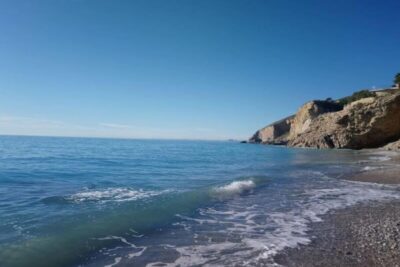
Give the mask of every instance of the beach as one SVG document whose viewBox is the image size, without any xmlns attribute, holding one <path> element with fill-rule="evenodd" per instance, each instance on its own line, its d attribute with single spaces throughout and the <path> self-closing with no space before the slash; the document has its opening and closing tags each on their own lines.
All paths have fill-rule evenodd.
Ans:
<svg viewBox="0 0 400 267">
<path fill-rule="evenodd" d="M 310 243 L 306 245 L 301 245 L 295 248 L 287 248 L 274 257 L 277 264 L 288 266 L 400 266 L 400 200 L 379 202 L 367 202 L 343 209 L 333 210 L 322 216 L 322 222 L 313 223 L 310 228 L 309 234 L 312 238 Z M 371 166 L 366 167 L 360 172 L 352 174 L 343 178 L 347 180 L 370 183 L 391 184 L 395 185 L 400 184 L 400 162 L 398 153 L 392 153 L 389 157 Z M 381 154 L 386 154 L 389 152 L 377 151 Z"/>
</svg>

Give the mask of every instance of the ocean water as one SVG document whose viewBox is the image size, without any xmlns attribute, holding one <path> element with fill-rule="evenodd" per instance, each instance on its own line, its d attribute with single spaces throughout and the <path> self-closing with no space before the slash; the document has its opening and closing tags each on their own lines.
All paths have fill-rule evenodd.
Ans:
<svg viewBox="0 0 400 267">
<path fill-rule="evenodd" d="M 285 248 L 310 243 L 308 232 L 310 223 L 320 221 L 322 215 L 331 210 L 344 208 L 365 201 L 389 201 L 400 197 L 399 187 L 345 181 L 340 178 L 354 171 L 367 171 L 390 159 L 390 154 L 364 151 L 295 149 L 228 142 L 194 141 L 134 140 L 1 136 L 0 141 L 0 266 L 230 266 L 276 266 L 272 257 Z"/>
</svg>

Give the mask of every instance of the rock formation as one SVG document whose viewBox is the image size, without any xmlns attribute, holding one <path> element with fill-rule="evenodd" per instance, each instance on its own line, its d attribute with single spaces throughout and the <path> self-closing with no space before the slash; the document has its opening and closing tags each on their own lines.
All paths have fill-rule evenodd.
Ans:
<svg viewBox="0 0 400 267">
<path fill-rule="evenodd" d="M 331 101 L 312 101 L 302 106 L 294 117 L 290 117 L 276 123 L 270 125 L 256 132 L 250 140 L 252 142 L 274 144 L 285 144 L 296 147 L 337 148 L 345 148 L 356 149 L 381 147 L 389 143 L 400 139 L 400 90 L 392 90 L 383 94 L 378 94 L 374 97 L 367 97 L 353 102 L 343 107 L 338 103 Z M 390 148 L 395 148 L 400 143 L 394 143 Z"/>
<path fill-rule="evenodd" d="M 273 123 L 257 131 L 249 140 L 250 143 L 254 143 L 275 144 L 286 144 L 289 133 L 294 116 L 290 116 L 288 117 L 283 119 L 279 121 Z"/>
<path fill-rule="evenodd" d="M 386 145 L 383 147 L 387 150 L 400 150 L 400 140 L 393 142 Z"/>
<path fill-rule="evenodd" d="M 308 130 L 311 125 L 312 120 L 324 113 L 333 112 L 338 111 L 344 109 L 341 105 L 332 101 L 324 101 L 316 100 L 307 103 L 300 108 L 296 114 L 290 129 L 289 139 L 292 139 L 299 135 Z"/>
</svg>

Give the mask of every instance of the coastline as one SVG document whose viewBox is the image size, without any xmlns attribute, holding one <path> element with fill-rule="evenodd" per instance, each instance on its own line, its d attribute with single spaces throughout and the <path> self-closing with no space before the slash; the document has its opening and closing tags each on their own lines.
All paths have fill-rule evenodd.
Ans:
<svg viewBox="0 0 400 267">
<path fill-rule="evenodd" d="M 286 249 L 279 254 L 275 256 L 275 262 L 281 265 L 290 267 L 313 266 L 355 266 L 359 267 L 372 266 L 400 266 L 400 201 L 393 201 L 385 203 L 369 203 L 357 205 L 353 207 L 338 211 L 329 213 L 323 216 L 323 222 L 312 224 L 310 234 L 313 237 L 311 243 L 307 245 L 300 245 L 299 247 Z"/>
<path fill-rule="evenodd" d="M 343 179 L 348 180 L 362 182 L 376 183 L 383 184 L 400 184 L 400 152 L 396 151 L 392 151 L 382 150 L 368 150 L 367 153 L 369 153 L 375 158 L 379 158 L 380 155 L 382 157 L 373 164 L 369 163 L 361 172 L 354 173 L 351 175 L 343 177 Z"/>
<path fill-rule="evenodd" d="M 274 257 L 275 262 L 281 265 L 290 267 L 313 266 L 363 266 L 400 266 L 400 200 L 395 200 L 384 202 L 369 202 L 360 204 L 340 210 L 334 210 L 322 216 L 322 222 L 311 223 L 310 230 L 311 242 L 306 245 L 301 245 L 295 248 L 286 248 Z M 347 180 L 363 182 L 386 184 L 400 184 L 400 153 L 394 151 L 386 161 L 377 161 L 373 166 L 369 166 L 362 171 L 342 178 Z M 386 154 L 391 152 L 379 150 L 371 150 L 372 154 Z"/>
</svg>

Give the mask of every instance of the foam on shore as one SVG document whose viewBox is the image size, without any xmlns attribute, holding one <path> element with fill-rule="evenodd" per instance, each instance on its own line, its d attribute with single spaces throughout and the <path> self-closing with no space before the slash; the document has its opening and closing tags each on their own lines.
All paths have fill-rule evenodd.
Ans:
<svg viewBox="0 0 400 267">
<path fill-rule="evenodd" d="M 380 201 L 400 199 L 399 188 L 395 186 L 389 186 L 355 182 L 341 181 L 337 188 L 325 188 L 308 190 L 303 193 L 303 197 L 292 210 L 288 211 L 266 213 L 261 207 L 257 205 L 246 207 L 238 199 L 227 206 L 220 210 L 213 208 L 205 208 L 200 211 L 201 216 L 196 218 L 180 216 L 182 220 L 181 225 L 189 234 L 197 232 L 194 236 L 195 244 L 187 246 L 178 246 L 174 249 L 180 256 L 172 263 L 163 263 L 169 266 L 188 266 L 192 263 L 209 266 L 232 265 L 254 265 L 261 264 L 267 266 L 276 266 L 273 257 L 285 248 L 293 248 L 299 245 L 305 245 L 312 242 L 308 232 L 311 223 L 321 221 L 322 215 L 332 210 L 340 209 L 370 201 Z M 236 184 L 231 191 L 238 192 L 241 187 Z M 204 233 L 198 229 L 206 229 L 213 228 Z M 253 187 L 247 182 L 247 189 Z M 204 242 L 207 238 L 210 241 Z M 215 241 L 221 239 L 221 242 Z"/>
</svg>

